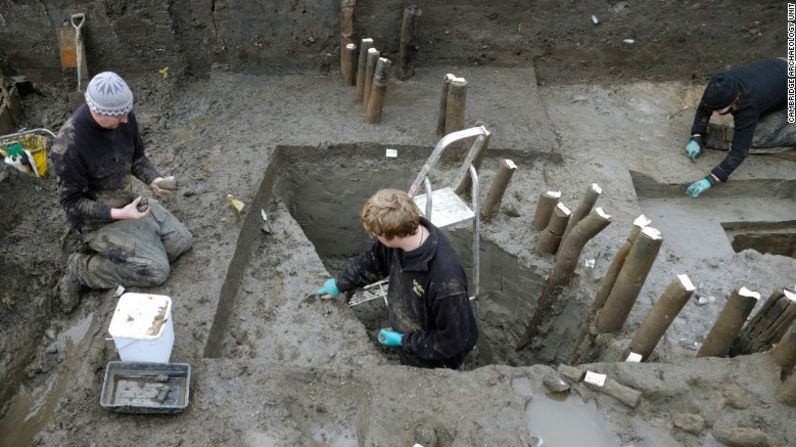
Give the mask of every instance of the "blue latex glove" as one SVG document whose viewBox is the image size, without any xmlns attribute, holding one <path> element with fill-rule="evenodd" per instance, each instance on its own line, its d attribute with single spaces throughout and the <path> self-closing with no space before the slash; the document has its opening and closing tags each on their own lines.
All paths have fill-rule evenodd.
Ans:
<svg viewBox="0 0 796 447">
<path fill-rule="evenodd" d="M 691 184 L 686 191 L 686 195 L 690 197 L 695 198 L 708 189 L 712 186 L 710 181 L 705 178 L 697 181 Z"/>
<path fill-rule="evenodd" d="M 701 137 L 692 137 L 689 141 L 685 148 L 687 154 L 690 159 L 694 160 L 701 152 Z"/>
<path fill-rule="evenodd" d="M 316 291 L 316 295 L 317 295 L 322 297 L 326 295 L 331 295 L 332 298 L 336 298 L 340 293 L 340 292 L 336 284 L 336 280 L 333 278 L 331 278 L 326 280 L 321 288 Z"/>
<path fill-rule="evenodd" d="M 391 329 L 380 329 L 378 337 L 378 341 L 382 344 L 389 347 L 397 347 L 401 346 L 402 339 L 404 334 L 399 332 L 394 331 Z"/>
</svg>

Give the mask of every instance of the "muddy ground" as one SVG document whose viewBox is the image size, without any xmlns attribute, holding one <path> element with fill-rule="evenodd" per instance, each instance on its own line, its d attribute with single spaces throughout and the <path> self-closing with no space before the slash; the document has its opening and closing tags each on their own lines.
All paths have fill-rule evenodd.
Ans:
<svg viewBox="0 0 796 447">
<path fill-rule="evenodd" d="M 768 156 L 751 156 L 727 183 L 711 190 L 694 202 L 680 193 L 722 159 L 725 153 L 709 151 L 693 165 L 681 153 L 707 70 L 680 71 L 683 51 L 659 53 L 659 47 L 639 47 L 637 58 L 656 60 L 646 78 L 633 60 L 619 57 L 608 72 L 552 53 L 531 63 L 518 54 L 507 63 L 461 59 L 458 64 L 421 63 L 414 79 L 390 82 L 381 125 L 365 124 L 351 88 L 335 73 L 310 68 L 296 73 L 245 74 L 233 65 L 219 64 L 203 78 L 175 74 L 164 79 L 155 71 L 129 76 L 150 159 L 166 174 L 177 175 L 181 191 L 165 204 L 194 234 L 194 249 L 175 263 L 166 284 L 146 291 L 172 296 L 176 338 L 171 360 L 192 364 L 191 403 L 184 414 L 173 416 L 113 415 L 99 407 L 100 388 L 106 363 L 119 359 L 106 331 L 115 303 L 111 290 L 86 293 L 76 313 L 65 317 L 52 302 L 63 256 L 65 219 L 57 203 L 54 180 L 39 181 L 5 168 L 0 171 L 1 275 L 0 292 L 2 415 L 0 445 L 336 445 L 533 445 L 532 435 L 547 439 L 546 445 L 576 445 L 583 440 L 561 438 L 578 425 L 596 445 L 717 445 L 726 428 L 745 427 L 766 433 L 772 446 L 795 444 L 794 411 L 774 399 L 781 373 L 765 354 L 727 359 L 692 359 L 731 291 L 742 285 L 768 296 L 775 288 L 796 285 L 796 259 L 748 250 L 737 253 L 712 241 L 728 241 L 720 224 L 727 220 L 796 221 L 794 162 Z M 363 325 L 353 310 L 340 303 L 300 302 L 368 242 L 356 218 L 361 203 L 379 187 L 407 188 L 433 146 L 441 78 L 449 72 L 468 78 L 467 124 L 482 120 L 494 135 L 480 175 L 488 186 L 503 157 L 519 164 L 496 219 L 482 226 L 481 343 L 463 371 L 426 371 L 403 367 L 372 340 L 373 321 Z M 549 398 L 541 381 L 566 359 L 600 281 L 634 218 L 645 212 L 663 232 L 664 245 L 622 333 L 603 339 L 586 367 L 643 392 L 636 410 L 578 384 L 564 403 Z M 514 349 L 554 261 L 532 253 L 538 236 L 530 224 L 539 192 L 560 188 L 563 201 L 573 207 L 593 181 L 605 191 L 597 203 L 612 217 L 612 224 L 586 245 L 571 286 L 564 291 L 558 311 L 531 349 L 516 353 Z M 676 274 L 688 273 L 698 289 L 646 364 L 615 363 L 653 303 Z M 776 47 L 781 29 L 763 24 L 754 46 L 734 34 L 757 13 L 772 23 L 780 16 L 742 9 L 732 1 L 684 5 L 671 17 L 724 5 L 732 12 L 724 47 L 712 46 L 717 61 Z M 69 113 L 63 85 L 40 82 L 39 93 L 24 97 L 26 126 L 57 129 Z M 448 231 L 471 273 L 468 225 Z M 452 181 L 457 167 L 446 166 L 432 176 L 435 185 Z M 248 204 L 240 214 L 227 204 L 227 193 Z M 269 233 L 262 232 L 261 208 L 270 216 Z M 398 149 L 398 159 L 385 158 L 386 148 Z M 697 297 L 715 297 L 715 301 L 698 306 Z M 541 424 L 539 413 L 560 416 Z M 672 48 L 679 40 L 669 37 L 660 44 Z M 579 83 L 594 69 L 595 79 Z"/>
</svg>

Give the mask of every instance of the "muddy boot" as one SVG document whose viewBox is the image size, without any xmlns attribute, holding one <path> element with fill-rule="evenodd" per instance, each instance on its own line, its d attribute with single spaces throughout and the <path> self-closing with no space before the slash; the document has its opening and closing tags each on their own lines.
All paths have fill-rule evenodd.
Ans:
<svg viewBox="0 0 796 447">
<path fill-rule="evenodd" d="M 65 313 L 70 313 L 76 308 L 79 303 L 81 291 L 83 287 L 76 273 L 79 263 L 85 262 L 85 255 L 75 254 L 71 254 L 68 259 L 66 268 L 64 273 L 58 284 L 58 297 L 61 310 Z"/>
</svg>

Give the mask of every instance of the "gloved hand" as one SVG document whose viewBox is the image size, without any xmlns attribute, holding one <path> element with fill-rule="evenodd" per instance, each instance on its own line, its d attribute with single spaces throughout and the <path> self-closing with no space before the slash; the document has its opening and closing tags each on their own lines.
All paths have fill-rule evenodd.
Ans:
<svg viewBox="0 0 796 447">
<path fill-rule="evenodd" d="M 394 331 L 391 329 L 386 329 L 384 328 L 379 331 L 378 340 L 381 344 L 390 347 L 397 347 L 401 346 L 402 339 L 404 334 L 399 332 Z"/>
<path fill-rule="evenodd" d="M 692 136 L 685 148 L 685 150 L 689 158 L 695 160 L 697 156 L 699 156 L 701 152 L 701 147 L 702 145 L 701 140 L 701 136 Z"/>
<path fill-rule="evenodd" d="M 333 278 L 331 278 L 326 280 L 321 288 L 316 291 L 316 295 L 320 296 L 323 298 L 336 298 L 340 293 L 340 292 L 336 284 L 336 280 Z"/>
<path fill-rule="evenodd" d="M 690 197 L 695 198 L 708 189 L 712 186 L 711 182 L 707 178 L 703 178 L 693 183 L 688 187 L 686 191 L 686 195 Z"/>
</svg>

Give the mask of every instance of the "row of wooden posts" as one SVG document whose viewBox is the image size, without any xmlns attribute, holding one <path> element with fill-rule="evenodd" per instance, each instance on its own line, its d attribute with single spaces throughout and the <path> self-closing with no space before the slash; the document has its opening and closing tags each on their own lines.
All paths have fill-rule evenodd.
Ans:
<svg viewBox="0 0 796 447">
<path fill-rule="evenodd" d="M 697 353 L 697 357 L 740 355 L 767 351 L 784 372 L 790 372 L 796 364 L 796 293 L 786 288 L 775 289 L 754 317 L 746 321 L 760 298 L 760 293 L 741 286 L 731 294 Z M 537 239 L 536 252 L 541 255 L 556 255 L 556 261 L 517 349 L 526 348 L 538 333 L 541 323 L 551 315 L 561 290 L 569 284 L 583 248 L 588 241 L 610 224 L 611 218 L 600 208 L 592 209 L 602 192 L 598 184 L 591 184 L 575 211 L 571 211 L 560 201 L 561 191 L 547 191 L 541 194 L 535 211 L 533 225 L 541 233 Z M 642 214 L 634 221 L 628 236 L 619 248 L 596 294 L 588 317 L 570 355 L 570 363 L 577 364 L 584 356 L 584 350 L 593 350 L 597 334 L 614 333 L 621 330 L 645 282 L 663 242 L 660 231 L 649 226 L 652 222 Z M 676 276 L 654 304 L 619 360 L 646 361 L 672 322 L 691 297 L 696 288 L 687 274 Z M 790 405 L 796 405 L 796 374 L 792 374 L 781 386 L 777 398 Z"/>
<path fill-rule="evenodd" d="M 356 0 L 341 0 L 340 41 L 340 71 L 347 85 L 356 86 L 356 101 L 363 106 L 365 121 L 373 124 L 380 123 L 382 119 L 383 105 L 392 65 L 390 60 L 381 56 L 381 52 L 376 48 L 372 38 L 364 38 L 360 40 L 358 49 L 355 40 L 355 26 L 354 13 L 356 4 Z M 413 5 L 405 8 L 403 12 L 399 53 L 396 75 L 401 79 L 408 79 L 414 75 L 414 67 L 417 44 L 417 32 L 421 10 Z"/>
<path fill-rule="evenodd" d="M 356 86 L 356 100 L 363 105 L 365 120 L 369 123 L 381 123 L 383 105 L 392 64 L 390 60 L 382 57 L 372 38 L 361 38 L 358 48 L 354 40 L 355 30 L 354 20 L 355 0 L 341 0 L 340 43 L 340 71 L 347 85 Z M 468 82 L 465 78 L 448 73 L 443 78 L 436 132 L 437 139 L 451 133 L 465 129 L 466 124 L 465 117 Z M 403 10 L 398 65 L 395 70 L 397 77 L 405 80 L 414 76 L 419 18 L 422 10 L 412 4 Z M 506 189 L 517 166 L 512 160 L 504 159 L 500 164 L 498 171 L 486 194 L 480 210 L 481 219 L 488 221 L 496 215 Z M 442 163 L 463 162 L 468 149 L 466 140 L 452 144 L 442 155 Z M 469 173 L 454 191 L 460 195 L 469 195 L 472 185 Z M 488 146 L 487 140 L 473 162 L 474 167 L 479 170 Z M 476 126 L 484 124 L 479 121 Z"/>
</svg>

